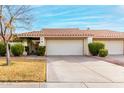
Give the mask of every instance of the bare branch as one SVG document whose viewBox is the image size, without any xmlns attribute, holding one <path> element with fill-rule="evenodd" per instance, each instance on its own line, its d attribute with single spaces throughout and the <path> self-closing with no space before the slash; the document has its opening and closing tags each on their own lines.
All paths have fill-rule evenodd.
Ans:
<svg viewBox="0 0 124 93">
<path fill-rule="evenodd" d="M 26 13 L 28 12 L 32 9 L 28 6 L 24 6 L 24 5 L 22 6 L 4 6 L 2 7 L 1 5 L 0 14 L 1 16 L 2 14 L 5 18 L 4 19 L 0 19 L 0 24 L 1 34 L 0 34 L 4 40 L 4 41 L 9 42 L 9 41 L 11 38 L 13 34 L 13 30 L 12 27 L 18 27 L 26 29 L 30 28 L 32 26 L 28 27 L 30 26 L 27 26 L 31 24 L 31 18 L 32 18 L 30 13 Z M 7 39 L 6 36 L 9 36 Z M 3 11 L 3 15 L 2 13 Z"/>
<path fill-rule="evenodd" d="M 9 6 L 6 6 L 7 10 L 11 17 L 12 16 L 13 16 L 11 12 L 11 10 Z"/>
<path fill-rule="evenodd" d="M 23 15 L 28 12 L 32 10 L 29 6 L 22 6 L 22 8 L 19 12 L 18 10 L 18 13 L 16 13 L 15 17 L 18 17 L 19 15 Z"/>
</svg>

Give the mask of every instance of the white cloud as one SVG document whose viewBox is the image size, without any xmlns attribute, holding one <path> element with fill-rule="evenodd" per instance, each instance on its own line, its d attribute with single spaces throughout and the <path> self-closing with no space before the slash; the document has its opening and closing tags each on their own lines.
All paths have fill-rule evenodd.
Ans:
<svg viewBox="0 0 124 93">
<path fill-rule="evenodd" d="M 124 5 L 122 5 L 118 6 L 119 9 L 123 9 L 124 11 Z"/>
<path fill-rule="evenodd" d="M 67 18 L 62 21 L 72 21 L 81 20 L 94 19 L 99 19 L 108 18 L 112 18 L 114 16 L 108 15 L 101 15 L 97 16 L 85 16 L 79 17 Z"/>
<path fill-rule="evenodd" d="M 121 6 L 116 6 L 114 10 L 113 11 L 120 14 L 124 14 L 124 5 L 119 5 Z"/>
<path fill-rule="evenodd" d="M 63 15 L 69 13 L 69 11 L 64 11 L 62 12 L 54 13 L 50 12 L 52 13 L 46 13 L 42 15 L 42 17 L 45 16 L 46 17 L 50 17 Z"/>
</svg>

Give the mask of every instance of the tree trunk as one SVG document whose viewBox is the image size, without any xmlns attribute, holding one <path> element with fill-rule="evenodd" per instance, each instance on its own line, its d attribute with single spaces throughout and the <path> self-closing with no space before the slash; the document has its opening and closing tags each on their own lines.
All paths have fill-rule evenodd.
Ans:
<svg viewBox="0 0 124 93">
<path fill-rule="evenodd" d="M 6 44 L 6 61 L 7 65 L 10 65 L 10 54 L 8 42 Z"/>
</svg>

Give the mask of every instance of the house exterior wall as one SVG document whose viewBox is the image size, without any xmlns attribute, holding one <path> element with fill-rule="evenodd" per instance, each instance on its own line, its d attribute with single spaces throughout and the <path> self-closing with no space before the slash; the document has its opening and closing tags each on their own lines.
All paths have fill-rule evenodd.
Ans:
<svg viewBox="0 0 124 93">
<path fill-rule="evenodd" d="M 92 43 L 92 37 L 88 37 L 84 39 L 84 55 L 90 55 L 89 49 L 88 46 L 89 43 Z"/>
<path fill-rule="evenodd" d="M 45 39 L 43 36 L 38 39 L 36 40 L 33 40 L 33 42 L 40 42 L 38 44 L 41 46 L 46 46 L 47 45 L 47 41 L 50 40 L 69 40 L 69 39 L 73 41 L 74 40 L 82 40 L 83 44 L 82 50 L 83 52 L 82 56 L 83 55 L 90 55 L 88 47 L 88 44 L 95 41 L 99 41 L 105 43 L 107 49 L 108 47 L 109 51 L 109 54 L 124 54 L 124 39 L 119 38 L 117 39 L 111 38 L 113 39 L 105 38 L 94 38 L 90 36 L 90 37 L 81 38 L 77 37 L 73 37 L 69 38 L 71 37 L 61 38 L 62 37 L 55 38 L 57 37 L 47 38 L 47 40 L 45 36 Z M 23 44 L 25 46 L 32 46 L 32 50 L 36 51 L 35 50 L 35 46 L 33 45 L 28 45 L 27 41 L 23 41 L 25 42 L 10 42 L 11 46 L 12 45 L 19 43 Z M 26 55 L 26 52 L 24 52 L 24 55 Z M 59 49 L 60 49 L 60 47 L 56 47 Z"/>
<path fill-rule="evenodd" d="M 40 37 L 40 41 L 39 46 L 45 46 L 46 44 L 46 39 L 44 37 Z"/>
<path fill-rule="evenodd" d="M 98 41 L 104 43 L 105 43 L 105 49 L 106 47 L 109 51 L 110 56 L 112 54 L 124 54 L 124 40 L 122 39 L 95 39 L 91 37 L 87 37 L 85 38 L 71 38 L 70 40 L 74 41 L 75 40 L 82 40 L 83 44 L 82 42 L 83 45 L 82 50 L 83 51 L 82 55 L 90 55 L 89 51 L 88 46 L 89 43 L 97 41 L 98 43 Z M 41 38 L 38 40 L 31 40 L 35 43 L 34 44 L 38 42 L 39 42 L 39 45 L 42 46 L 46 46 L 47 45 L 47 41 L 50 40 L 69 40 L 69 38 L 62 38 L 54 39 L 56 38 L 53 39 L 49 38 L 51 39 L 47 39 L 43 37 L 39 37 Z M 35 51 L 35 47 L 36 49 L 35 45 L 28 45 L 27 41 L 22 41 L 24 42 L 10 42 L 10 45 L 19 44 L 23 44 L 25 46 L 32 46 L 32 49 L 31 50 Z M 24 51 L 23 55 L 27 55 L 26 51 Z M 56 47 L 56 48 L 60 49 L 60 47 Z M 47 52 L 47 47 L 46 50 Z"/>
</svg>

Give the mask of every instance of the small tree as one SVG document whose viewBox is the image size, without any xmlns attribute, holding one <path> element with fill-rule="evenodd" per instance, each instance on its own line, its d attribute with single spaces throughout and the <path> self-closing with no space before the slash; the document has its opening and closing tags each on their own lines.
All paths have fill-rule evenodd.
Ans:
<svg viewBox="0 0 124 93">
<path fill-rule="evenodd" d="M 29 25 L 31 20 L 30 20 L 31 18 L 30 13 L 27 13 L 31 10 L 30 6 L 12 6 L 4 5 L 6 6 L 0 5 L 0 36 L 1 36 L 6 47 L 6 61 L 8 66 L 10 63 L 10 57 L 9 46 L 9 42 L 11 38 L 12 37 L 15 30 L 15 28 L 19 27 L 20 28 L 29 28 L 28 25 Z"/>
</svg>

